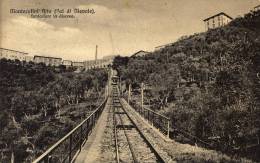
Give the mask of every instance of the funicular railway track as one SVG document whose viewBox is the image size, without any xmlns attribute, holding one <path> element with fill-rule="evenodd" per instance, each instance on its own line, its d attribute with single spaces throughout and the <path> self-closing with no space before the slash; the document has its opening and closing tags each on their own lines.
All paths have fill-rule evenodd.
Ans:
<svg viewBox="0 0 260 163">
<path fill-rule="evenodd" d="M 152 145 L 146 138 L 138 127 L 130 117 L 124 108 L 120 100 L 118 92 L 118 88 L 116 84 L 113 87 L 112 100 L 113 104 L 113 110 L 114 132 L 115 139 L 116 155 L 116 160 L 118 163 L 121 162 L 156 162 L 165 162 L 163 158 L 160 155 L 154 148 Z"/>
</svg>

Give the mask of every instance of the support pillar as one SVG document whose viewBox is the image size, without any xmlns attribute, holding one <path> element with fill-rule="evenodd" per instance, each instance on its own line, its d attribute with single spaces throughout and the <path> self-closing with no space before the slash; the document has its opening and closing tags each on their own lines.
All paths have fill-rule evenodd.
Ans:
<svg viewBox="0 0 260 163">
<path fill-rule="evenodd" d="M 131 97 L 131 84 L 129 84 L 128 95 L 128 103 L 130 103 Z"/>
</svg>

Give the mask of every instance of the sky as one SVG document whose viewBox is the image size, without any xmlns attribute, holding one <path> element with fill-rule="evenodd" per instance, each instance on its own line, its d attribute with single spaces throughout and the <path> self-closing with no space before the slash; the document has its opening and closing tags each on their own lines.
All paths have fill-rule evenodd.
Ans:
<svg viewBox="0 0 260 163">
<path fill-rule="evenodd" d="M 206 29 L 202 20 L 220 12 L 224 12 L 234 18 L 238 16 L 242 16 L 260 4 L 260 0 L 54 0 L 1 0 L 0 5 L 0 47 L 27 52 L 31 55 L 41 55 L 57 57 L 77 61 L 89 60 L 94 59 L 95 53 L 95 46 L 98 45 L 98 58 L 105 56 L 119 54 L 124 56 L 131 55 L 140 50 L 153 51 L 156 46 L 174 42 L 182 36 L 202 32 Z M 18 14 L 10 13 L 10 9 L 38 9 L 66 9 L 92 9 L 96 12 L 93 14 L 74 14 L 75 18 L 62 18 L 58 19 L 52 18 L 31 18 L 30 14 Z"/>
</svg>

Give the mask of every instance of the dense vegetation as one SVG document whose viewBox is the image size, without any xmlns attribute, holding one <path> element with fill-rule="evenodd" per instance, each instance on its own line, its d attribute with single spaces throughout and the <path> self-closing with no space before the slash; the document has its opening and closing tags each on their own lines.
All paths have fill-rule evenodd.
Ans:
<svg viewBox="0 0 260 163">
<path fill-rule="evenodd" d="M 228 25 L 220 28 L 210 30 L 204 33 L 196 34 L 183 39 L 179 40 L 171 45 L 151 53 L 142 57 L 116 57 L 114 61 L 114 66 L 118 71 L 126 87 L 130 84 L 140 87 L 141 81 L 153 88 L 146 93 L 146 101 L 150 101 L 150 107 L 170 117 L 174 128 L 181 129 L 205 141 L 210 143 L 216 148 L 223 151 L 231 153 L 239 153 L 251 158 L 257 156 L 257 146 L 259 151 L 260 127 L 260 52 L 260 11 L 248 13 L 242 18 L 237 18 Z"/>
<path fill-rule="evenodd" d="M 106 70 L 89 70 L 85 72 L 74 73 L 72 68 L 67 70 L 63 67 L 50 67 L 43 64 L 26 63 L 24 62 L 1 59 L 0 62 L 0 162 L 9 162 L 13 154 L 14 162 L 30 162 L 47 148 L 63 136 L 97 107 L 104 98 L 104 89 L 108 77 Z"/>
</svg>

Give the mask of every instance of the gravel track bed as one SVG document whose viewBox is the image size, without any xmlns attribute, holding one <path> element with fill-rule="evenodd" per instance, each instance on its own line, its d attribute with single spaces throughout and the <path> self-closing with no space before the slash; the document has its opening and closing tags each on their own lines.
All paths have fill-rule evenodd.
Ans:
<svg viewBox="0 0 260 163">
<path fill-rule="evenodd" d="M 125 132 L 129 139 L 127 140 L 125 135 L 124 138 L 126 139 L 122 140 L 119 139 L 119 142 L 126 142 L 123 144 L 129 144 L 127 143 L 129 141 L 133 150 L 135 156 L 139 163 L 140 162 L 145 162 L 154 163 L 158 162 L 156 157 L 154 153 L 152 152 L 150 148 L 146 143 L 139 133 L 136 128 L 130 128 L 132 129 L 119 130 L 121 129 L 117 130 L 122 133 L 124 133 Z M 128 114 L 117 114 L 117 120 L 118 124 L 123 125 L 129 125 L 133 126 L 132 122 L 129 119 L 127 115 Z M 120 113 L 125 112 L 121 109 L 123 108 L 117 108 L 117 113 L 119 112 Z M 130 160 L 126 160 L 126 162 L 131 162 L 133 161 L 131 158 Z M 128 151 L 130 151 L 125 148 L 125 150 L 123 147 L 123 150 Z M 120 154 L 120 160 L 121 158 L 121 152 Z M 119 133 L 118 136 L 119 137 L 120 137 Z M 132 154 L 130 153 L 131 154 L 127 156 L 129 156 Z"/>
<path fill-rule="evenodd" d="M 121 162 L 133 162 L 132 155 L 129 147 L 127 142 L 127 138 L 125 134 L 126 131 L 122 129 L 119 129 L 119 127 L 116 131 L 118 143 L 118 147 L 119 157 Z M 113 115 L 115 116 L 116 121 L 114 125 L 122 125 L 120 121 L 120 117 L 119 116 L 121 115 L 117 114 Z M 119 112 L 119 108 L 114 108 L 116 112 Z"/>
</svg>

